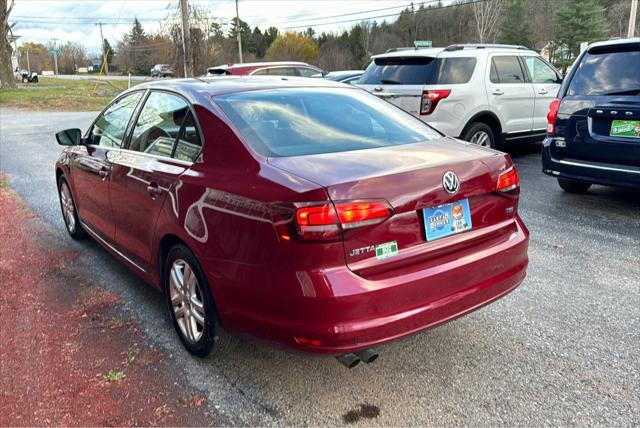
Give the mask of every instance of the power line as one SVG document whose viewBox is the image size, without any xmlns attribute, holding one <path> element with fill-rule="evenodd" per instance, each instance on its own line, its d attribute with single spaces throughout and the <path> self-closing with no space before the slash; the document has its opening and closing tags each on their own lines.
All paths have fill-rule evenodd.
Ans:
<svg viewBox="0 0 640 428">
<path fill-rule="evenodd" d="M 285 25 L 298 22 L 305 22 L 316 21 L 326 19 L 336 18 L 355 15 L 370 13 L 387 10 L 402 8 L 406 8 L 410 6 L 410 4 L 401 5 L 363 11 L 348 13 L 341 13 L 343 14 L 329 16 L 312 18 L 281 22 L 279 25 Z M 436 3 L 441 0 L 430 0 L 419 3 L 415 3 L 418 5 L 430 3 Z"/>
<path fill-rule="evenodd" d="M 391 14 L 381 15 L 371 17 L 363 18 L 356 18 L 352 19 L 335 21 L 324 23 L 309 25 L 302 25 L 286 27 L 280 28 L 283 30 L 287 30 L 305 28 L 312 27 L 312 28 L 316 27 L 352 22 L 362 21 L 366 21 L 374 19 L 378 19 L 382 18 L 393 17 L 401 15 L 405 10 Z M 436 10 L 444 9 L 454 7 L 466 6 L 487 1 L 488 0 L 476 0 L 464 3 L 452 4 L 445 6 L 432 7 L 416 10 L 412 13 L 416 15 L 423 12 L 430 12 Z M 436 1 L 431 2 L 435 3 Z"/>
<path fill-rule="evenodd" d="M 166 20 L 166 17 L 162 18 L 123 18 L 93 17 L 77 17 L 49 16 L 45 17 L 41 16 L 14 16 L 13 18 L 25 23 L 72 23 L 75 21 L 97 21 L 88 23 L 95 24 L 101 22 L 105 25 L 116 25 L 122 21 L 132 22 L 136 19 L 141 22 L 160 22 Z M 348 16 L 372 13 L 387 10 L 409 7 L 412 4 L 408 3 L 407 4 L 367 10 L 357 11 L 335 15 L 326 16 L 311 18 L 305 18 L 280 22 L 275 24 L 271 24 L 272 26 L 293 24 L 303 22 L 309 22 Z M 413 3 L 417 6 L 425 4 L 430 4 L 437 3 L 441 0 L 428 0 L 423 2 Z M 223 20 L 229 20 L 227 17 Z"/>
</svg>

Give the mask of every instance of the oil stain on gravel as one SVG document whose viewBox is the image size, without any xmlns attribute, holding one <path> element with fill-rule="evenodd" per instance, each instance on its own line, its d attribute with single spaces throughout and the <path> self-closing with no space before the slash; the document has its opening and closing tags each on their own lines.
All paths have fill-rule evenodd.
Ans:
<svg viewBox="0 0 640 428">
<path fill-rule="evenodd" d="M 352 424 L 357 422 L 363 418 L 370 419 L 374 419 L 378 417 L 381 412 L 377 406 L 366 403 L 360 404 L 359 409 L 351 410 L 344 414 L 342 417 L 343 422 L 347 424 Z"/>
</svg>

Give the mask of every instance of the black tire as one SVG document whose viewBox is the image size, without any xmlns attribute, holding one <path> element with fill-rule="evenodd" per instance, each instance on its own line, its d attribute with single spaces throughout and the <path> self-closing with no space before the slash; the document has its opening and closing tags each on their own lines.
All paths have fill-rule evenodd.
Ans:
<svg viewBox="0 0 640 428">
<path fill-rule="evenodd" d="M 75 201 L 71 192 L 71 188 L 63 175 L 61 175 L 58 181 L 58 190 L 60 205 L 67 232 L 74 240 L 79 240 L 86 239 L 88 236 L 81 224 L 77 212 Z M 70 207 L 73 211 L 70 215 L 68 211 Z M 63 191 L 66 187 L 68 193 Z"/>
<path fill-rule="evenodd" d="M 495 134 L 492 128 L 488 125 L 482 122 L 472 122 L 468 127 L 462 136 L 462 139 L 483 146 L 493 148 L 497 148 L 497 143 Z M 487 140 L 481 139 L 482 143 L 477 142 L 483 132 L 486 136 Z M 475 138 L 476 136 L 476 141 L 471 141 Z"/>
<path fill-rule="evenodd" d="M 28 83 L 29 81 L 30 80 L 26 77 L 23 77 L 22 79 L 22 83 Z"/>
<path fill-rule="evenodd" d="M 170 249 L 164 262 L 163 281 L 164 294 L 175 330 L 184 347 L 193 355 L 203 358 L 209 355 L 216 347 L 218 326 L 217 315 L 214 300 L 205 276 L 194 254 L 185 246 L 181 244 L 177 244 Z M 204 311 L 204 322 L 200 325 L 193 314 L 196 306 L 185 302 L 193 302 L 193 300 L 185 297 L 180 305 L 185 314 L 179 323 L 172 299 L 171 271 L 175 262 L 179 266 L 182 261 L 188 264 L 197 281 L 195 288 L 199 291 L 194 294 L 203 307 Z M 200 336 L 195 340 L 188 337 L 188 325 L 194 326 Z M 174 293 L 175 296 L 184 295 L 180 293 Z M 186 270 L 182 270 L 183 278 Z M 193 320 L 194 324 L 189 324 Z"/>
<path fill-rule="evenodd" d="M 559 178 L 557 180 L 560 187 L 564 190 L 571 193 L 586 193 L 592 185 L 592 183 L 577 181 Z"/>
</svg>

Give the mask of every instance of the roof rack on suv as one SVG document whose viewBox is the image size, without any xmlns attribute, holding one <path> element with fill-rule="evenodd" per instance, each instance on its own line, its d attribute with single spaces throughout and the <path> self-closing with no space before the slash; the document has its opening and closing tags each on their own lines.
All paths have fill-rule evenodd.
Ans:
<svg viewBox="0 0 640 428">
<path fill-rule="evenodd" d="M 385 53 L 397 52 L 398 51 L 416 50 L 419 48 L 411 47 L 398 47 L 396 48 L 391 48 L 386 50 Z"/>
<path fill-rule="evenodd" d="M 527 47 L 520 45 L 494 44 L 455 44 L 447 47 L 443 50 L 446 52 L 461 50 L 466 48 L 473 49 L 481 49 L 492 48 L 503 49 L 507 49 L 530 50 Z"/>
</svg>

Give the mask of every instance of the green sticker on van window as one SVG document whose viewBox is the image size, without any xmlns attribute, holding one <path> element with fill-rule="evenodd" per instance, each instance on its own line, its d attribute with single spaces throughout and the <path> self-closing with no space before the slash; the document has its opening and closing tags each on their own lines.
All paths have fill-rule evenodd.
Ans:
<svg viewBox="0 0 640 428">
<path fill-rule="evenodd" d="M 619 137 L 636 138 L 640 138 L 640 121 L 622 120 L 613 120 L 611 127 L 610 136 Z"/>
<path fill-rule="evenodd" d="M 376 254 L 376 258 L 379 260 L 384 259 L 398 255 L 399 251 L 398 250 L 397 240 L 384 243 L 380 244 L 375 247 Z"/>
</svg>

